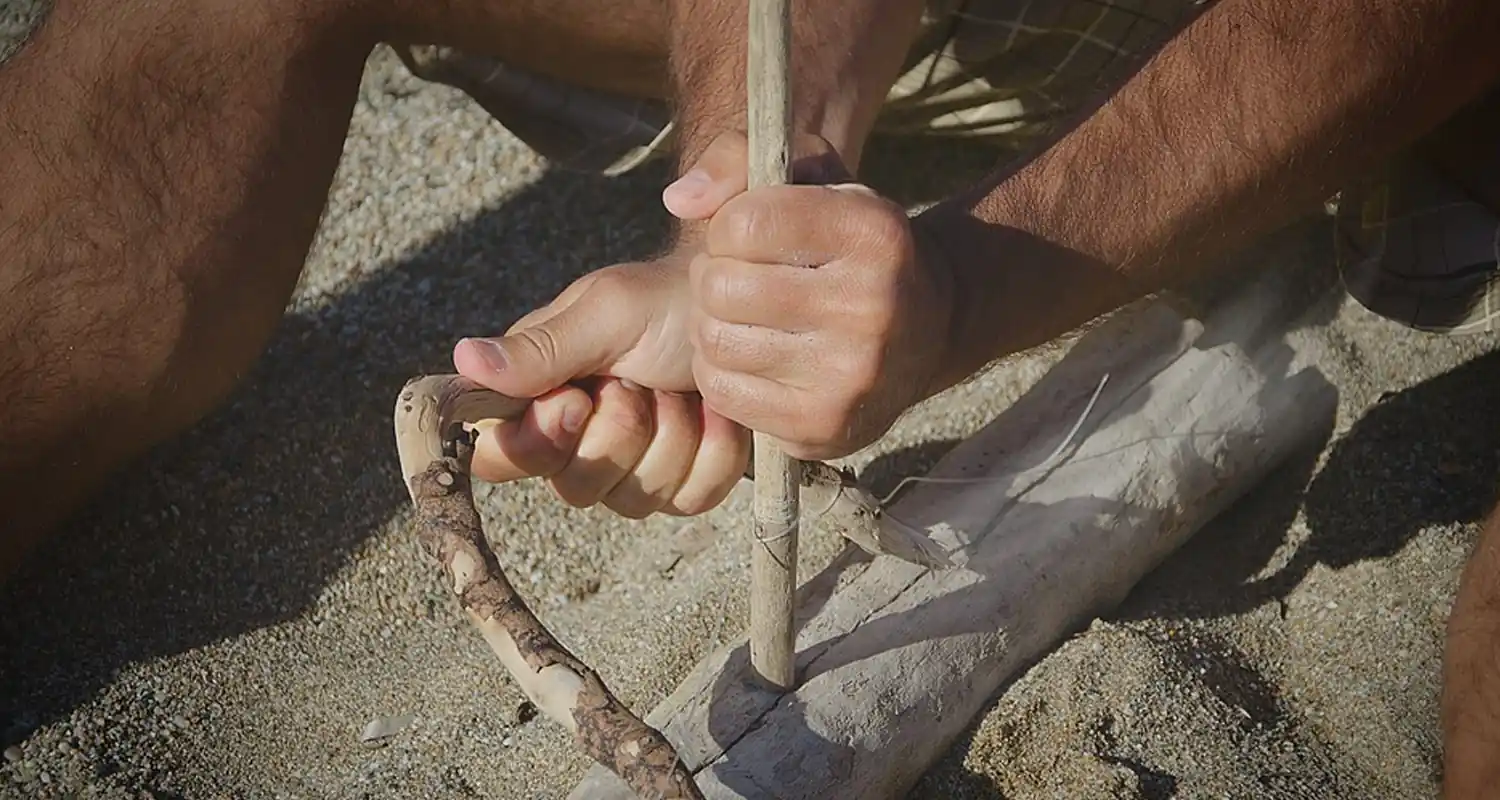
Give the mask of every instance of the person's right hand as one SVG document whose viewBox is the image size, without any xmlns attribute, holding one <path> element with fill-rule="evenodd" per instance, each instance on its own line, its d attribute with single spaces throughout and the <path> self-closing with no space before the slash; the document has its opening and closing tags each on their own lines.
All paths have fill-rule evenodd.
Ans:
<svg viewBox="0 0 1500 800">
<path fill-rule="evenodd" d="M 701 250 L 701 236 L 688 234 L 674 252 L 657 261 L 620 264 L 588 274 L 565 289 L 554 301 L 520 319 L 500 338 L 465 339 L 455 346 L 454 363 L 461 375 L 509 396 L 536 398 L 524 419 L 497 424 L 480 437 L 471 469 L 476 477 L 496 483 L 544 476 L 561 499 L 577 508 L 602 504 L 625 517 L 640 518 L 657 512 L 694 516 L 718 505 L 745 472 L 750 450 L 750 432 L 705 407 L 694 384 L 689 326 L 691 307 L 688 264 Z M 663 193 L 663 201 L 670 213 L 695 226 L 747 188 L 747 150 L 744 136 L 726 135 L 715 141 L 686 174 Z M 830 146 L 821 140 L 799 142 L 798 177 L 814 183 L 843 176 Z"/>
</svg>

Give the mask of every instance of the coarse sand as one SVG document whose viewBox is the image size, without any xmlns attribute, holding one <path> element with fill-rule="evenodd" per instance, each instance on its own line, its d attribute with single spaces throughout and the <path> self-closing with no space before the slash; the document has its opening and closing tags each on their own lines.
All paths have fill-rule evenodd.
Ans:
<svg viewBox="0 0 1500 800">
<path fill-rule="evenodd" d="M 552 171 L 459 92 L 413 80 L 384 48 L 372 55 L 325 222 L 295 299 L 269 353 L 225 408 L 121 477 L 70 531 L 50 542 L 0 597 L 0 798 L 562 798 L 589 765 L 558 727 L 536 716 L 454 604 L 412 539 L 388 424 L 392 401 L 405 378 L 448 368 L 451 343 L 461 335 L 496 333 L 591 268 L 649 255 L 666 234 L 660 167 L 615 180 Z M 1302 332 L 1342 396 L 1336 428 L 1195 537 L 1112 613 L 1072 636 L 1003 690 L 910 796 L 919 800 L 1003 798 L 1415 798 L 1435 796 L 1438 771 L 1437 695 L 1443 627 L 1464 558 L 1494 493 L 1500 456 L 1500 335 L 1447 339 L 1405 331 L 1333 296 L 1325 320 Z M 545 621 L 636 709 L 651 709 L 702 656 L 742 632 L 746 615 L 748 489 L 703 519 L 636 522 L 566 508 L 538 484 L 483 489 L 480 500 L 502 560 Z M 849 461 L 879 488 L 922 469 L 1016 398 L 1047 362 L 1042 354 L 1015 360 L 913 412 L 878 446 Z M 872 183 L 915 205 L 984 170 L 995 155 L 952 144 L 883 144 L 871 152 Z M 1332 245 L 1327 221 L 1312 221 L 1281 236 L 1265 257 L 1326 274 Z M 839 541 L 805 535 L 803 576 L 836 556 Z M 27 7 L 0 0 L 0 40 L 26 30 Z M 394 732 L 372 743 L 361 739 L 372 720 Z"/>
</svg>

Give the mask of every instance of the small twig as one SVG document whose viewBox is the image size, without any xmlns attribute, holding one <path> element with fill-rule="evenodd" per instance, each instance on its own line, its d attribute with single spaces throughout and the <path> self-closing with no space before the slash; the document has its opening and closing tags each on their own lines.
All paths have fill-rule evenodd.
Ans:
<svg viewBox="0 0 1500 800">
<path fill-rule="evenodd" d="M 882 509 L 889 506 L 893 499 L 909 485 L 920 484 L 972 485 L 1008 481 L 1013 479 L 1012 474 L 991 478 L 954 478 L 919 476 L 909 476 L 902 478 L 894 488 L 877 502 Z M 1107 372 L 1101 379 L 1084 409 L 1066 436 L 1055 448 L 1035 469 L 1046 470 L 1058 460 L 1070 445 L 1092 412 L 1110 377 Z"/>
</svg>

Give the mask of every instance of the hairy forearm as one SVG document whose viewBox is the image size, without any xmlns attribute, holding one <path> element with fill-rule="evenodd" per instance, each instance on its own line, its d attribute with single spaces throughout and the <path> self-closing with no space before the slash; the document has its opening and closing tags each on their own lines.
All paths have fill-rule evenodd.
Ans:
<svg viewBox="0 0 1500 800">
<path fill-rule="evenodd" d="M 1500 5 L 1483 0 L 1221 0 L 1165 47 L 1100 107 L 1035 159 L 945 204 L 931 218 L 941 222 L 943 243 L 962 271 L 963 296 L 972 300 L 956 339 L 973 345 L 961 369 L 978 369 L 985 360 L 1053 338 L 1105 311 L 1214 265 L 1228 252 L 1284 224 L 1408 144 L 1479 94 L 1500 72 L 1500 53 L 1491 40 L 1500 27 Z M 999 329 L 993 309 L 1016 310 Z M 1033 265 L 1017 261 L 1028 253 L 1043 260 Z"/>
<path fill-rule="evenodd" d="M 1500 783 L 1500 689 L 1500 509 L 1496 510 L 1486 525 L 1464 571 L 1447 630 L 1443 671 L 1442 712 L 1444 735 L 1444 796 L 1449 800 L 1469 800 L 1484 797 Z"/>
<path fill-rule="evenodd" d="M 850 172 L 856 172 L 867 136 L 911 45 L 925 3 L 921 0 L 794 0 L 792 4 L 792 121 L 797 132 L 820 135 L 833 146 Z M 720 132 L 744 130 L 747 108 L 745 89 L 749 3 L 705 0 L 671 0 L 671 64 L 681 164 L 688 167 Z"/>
</svg>

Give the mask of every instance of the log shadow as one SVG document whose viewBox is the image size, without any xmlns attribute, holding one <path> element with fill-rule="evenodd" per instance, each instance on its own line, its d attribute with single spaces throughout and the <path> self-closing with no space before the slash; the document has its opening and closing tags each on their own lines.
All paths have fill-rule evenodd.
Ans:
<svg viewBox="0 0 1500 800">
<path fill-rule="evenodd" d="M 1245 613 L 1271 601 L 1285 617 L 1285 599 L 1319 564 L 1336 570 L 1396 555 L 1427 528 L 1480 521 L 1497 500 L 1497 477 L 1500 473 L 1500 427 L 1495 418 L 1500 405 L 1500 352 L 1491 352 L 1408 389 L 1388 393 L 1332 444 L 1319 469 L 1319 455 L 1328 438 L 1306 449 L 1228 511 L 1141 584 L 1138 595 L 1122 606 L 1115 619 L 1207 618 Z M 1306 538 L 1281 568 L 1263 576 L 1268 563 L 1281 550 L 1300 511 L 1307 527 Z M 1466 536 L 1466 529 L 1458 528 L 1429 535 Z"/>
<path fill-rule="evenodd" d="M 405 379 L 424 372 L 451 371 L 451 344 L 460 336 L 498 332 L 590 269 L 658 253 L 670 228 L 658 195 L 668 176 L 664 164 L 656 164 L 616 179 L 550 169 L 531 184 L 372 273 L 319 308 L 288 311 L 262 359 L 219 411 L 122 472 L 76 520 L 42 547 L 0 591 L 0 738 L 10 745 L 86 701 L 129 665 L 168 657 L 309 614 L 335 573 L 351 564 L 367 538 L 406 504 L 390 435 L 391 403 Z M 868 162 L 873 185 L 908 204 L 929 201 L 993 163 L 994 151 L 945 143 L 882 142 L 872 145 Z"/>
<path fill-rule="evenodd" d="M 1303 512 L 1322 455 L 1334 435 L 1334 420 L 1328 419 L 1318 432 L 1261 481 L 1143 579 L 1129 597 L 1107 617 L 1115 621 L 1222 616 L 1247 612 L 1268 602 L 1283 605 L 1286 597 L 1299 585 L 1314 562 L 1279 571 L 1270 578 L 1257 578 L 1287 542 L 1299 513 Z M 1266 244 L 1271 252 L 1282 254 L 1276 277 L 1292 294 L 1309 302 L 1303 327 L 1318 327 L 1334 320 L 1344 296 L 1336 269 L 1328 220 L 1310 220 L 1287 230 Z M 1236 290 L 1235 281 L 1203 285 L 1198 296 L 1214 300 Z M 1289 348 L 1280 352 L 1269 367 L 1280 370 L 1294 356 Z M 1231 273 L 1245 274 L 1245 268 L 1261 257 L 1251 253 Z M 1300 552 L 1294 561 L 1313 555 Z"/>
<path fill-rule="evenodd" d="M 1403 391 L 1389 393 L 1360 419 L 1332 448 L 1325 466 L 1312 481 L 1304 507 L 1311 536 L 1283 571 L 1265 581 L 1271 584 L 1299 580 L 1318 562 L 1339 570 L 1364 561 L 1393 556 L 1426 527 L 1479 521 L 1495 505 L 1500 464 L 1500 352 L 1494 351 Z"/>
</svg>

